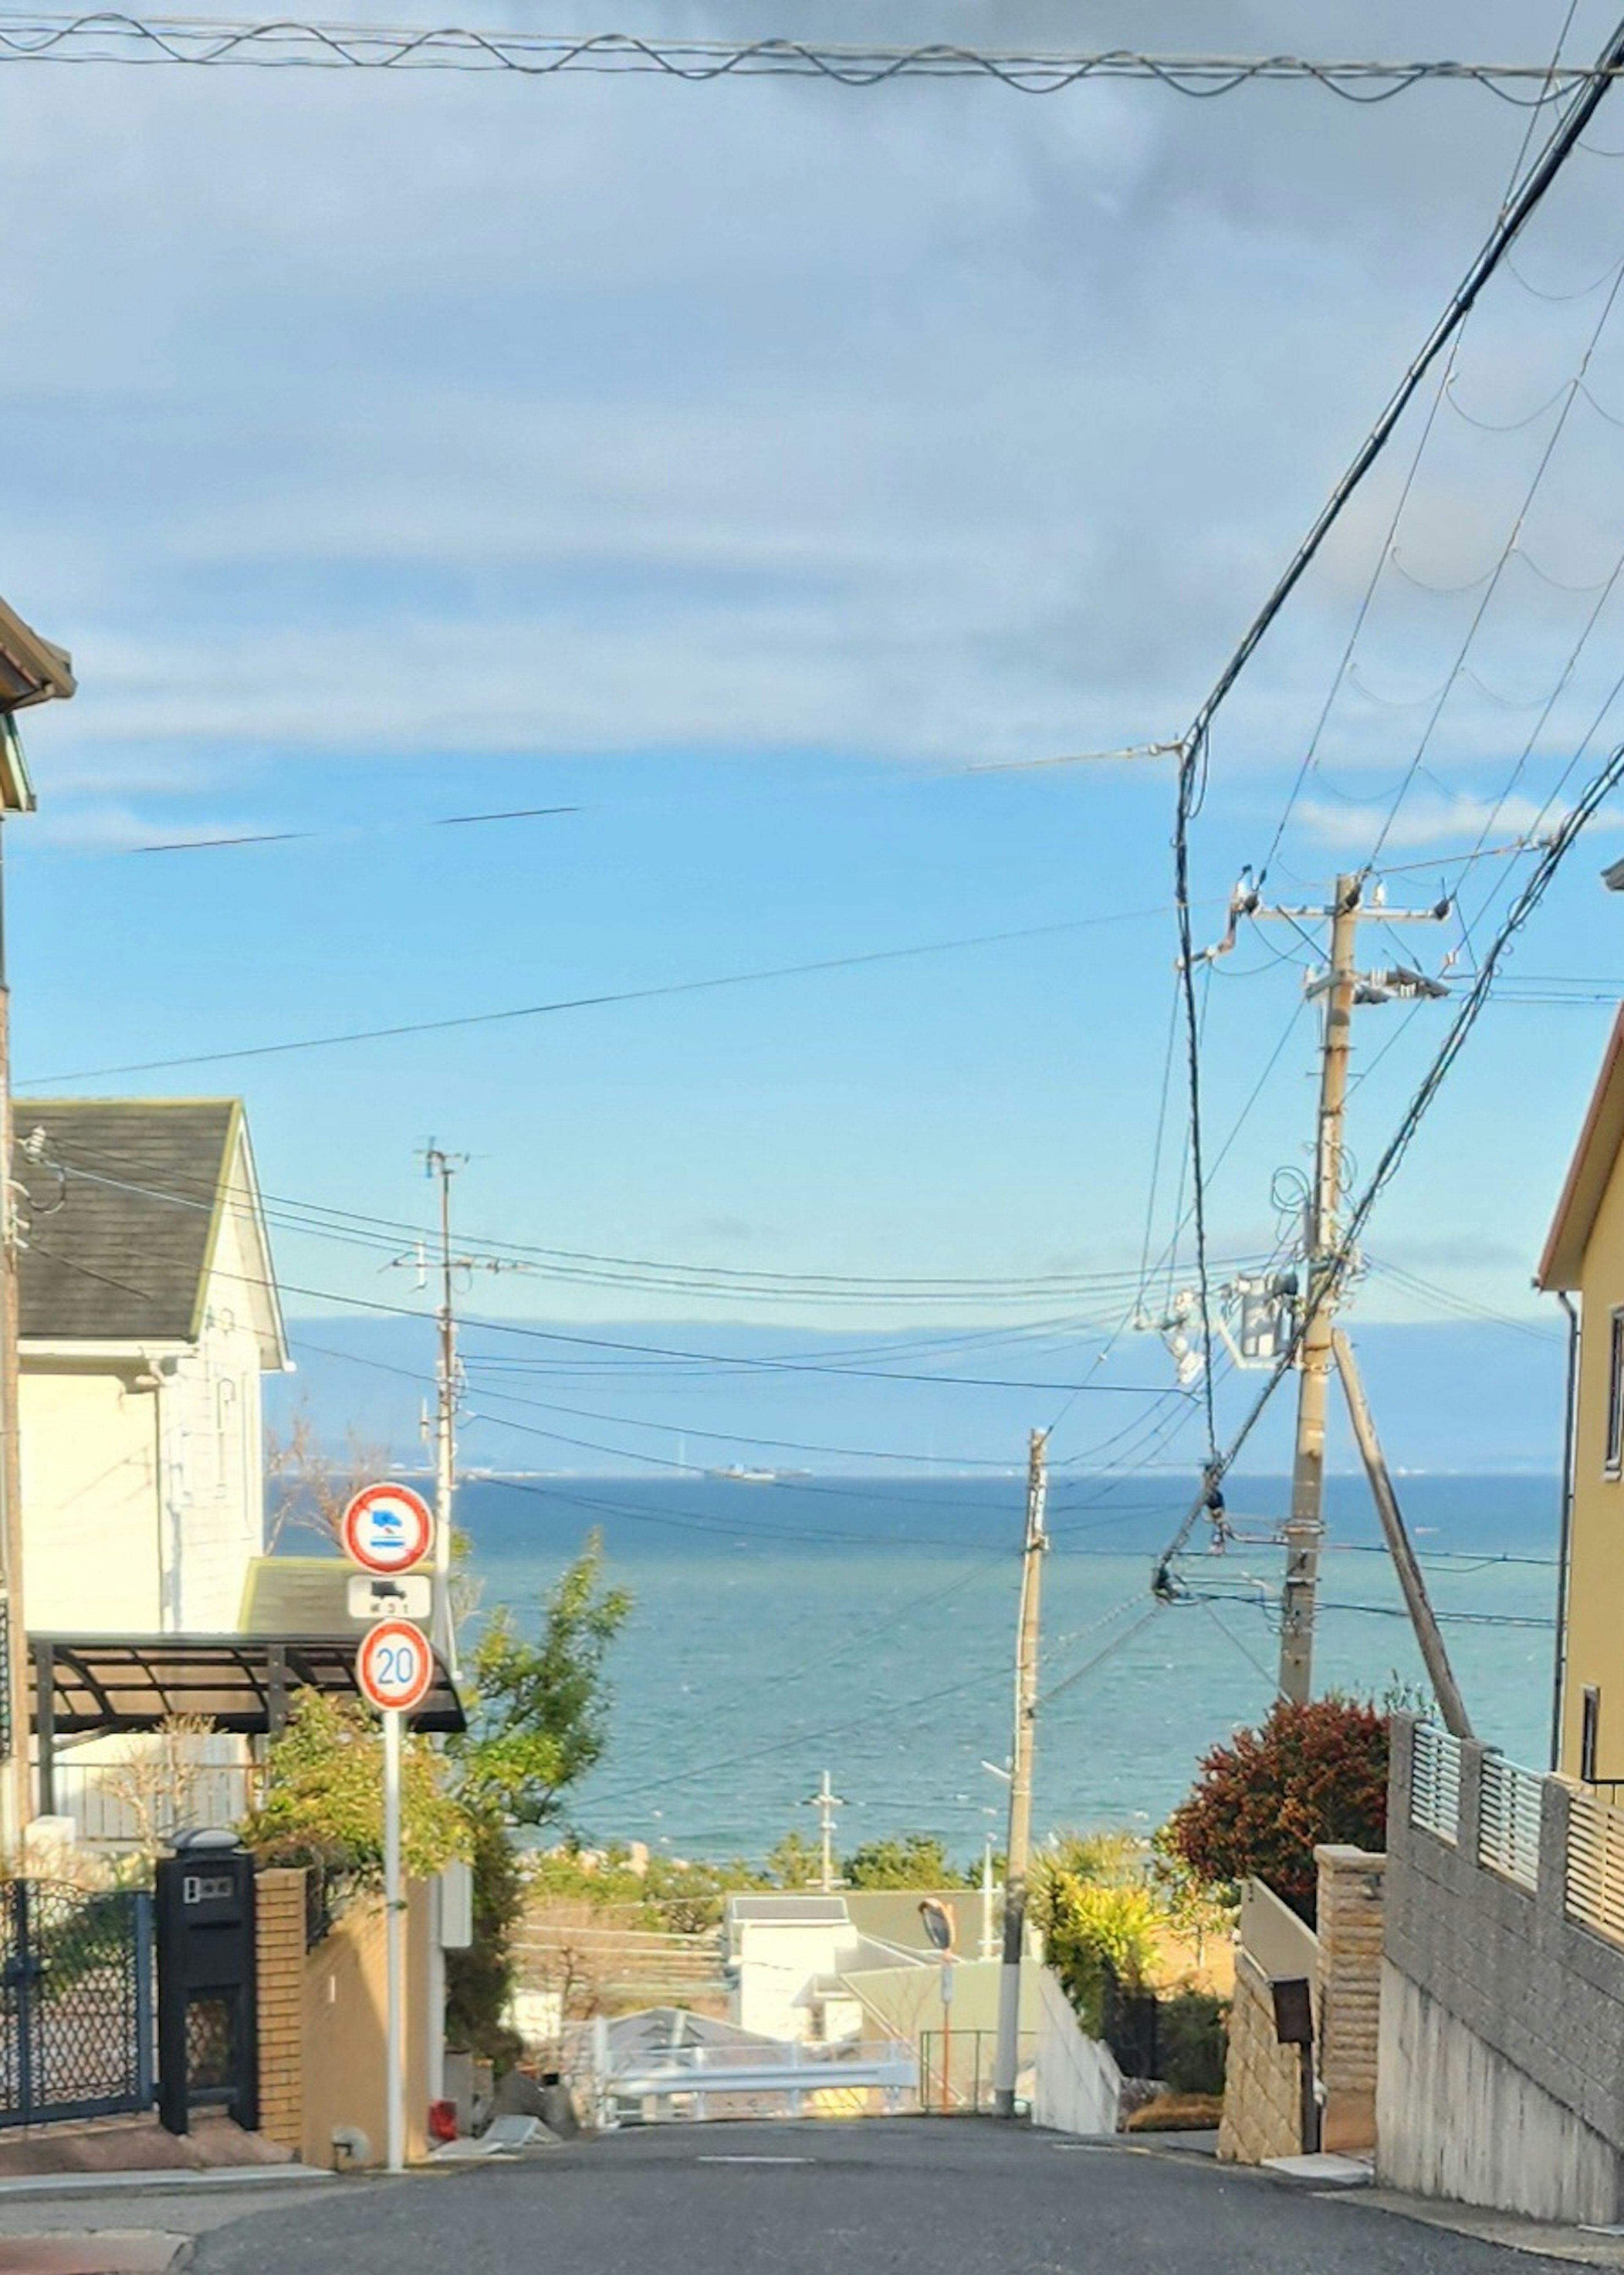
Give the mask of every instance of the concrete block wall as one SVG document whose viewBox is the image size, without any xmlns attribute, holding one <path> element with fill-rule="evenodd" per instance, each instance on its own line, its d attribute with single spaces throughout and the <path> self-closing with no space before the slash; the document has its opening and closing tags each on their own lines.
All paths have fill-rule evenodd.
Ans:
<svg viewBox="0 0 1624 2275">
<path fill-rule="evenodd" d="M 269 2139 L 299 2155 L 303 2141 L 304 2007 L 305 1995 L 306 1876 L 303 1870 L 276 1869 L 261 1872 L 257 1878 L 257 1978 L 260 2080 L 260 2130 Z"/>
<path fill-rule="evenodd" d="M 1236 1951 L 1235 1982 L 1229 2021 L 1226 2083 L 1218 2146 L 1220 2158 L 1255 2165 L 1270 2157 L 1296 2155 L 1301 2150 L 1301 2064 L 1297 2048 L 1277 2044 L 1271 1980 L 1243 1946 Z"/>
<path fill-rule="evenodd" d="M 1317 1930 L 1319 1950 L 1318 2074 L 1323 2089 L 1322 2144 L 1328 2150 L 1345 2152 L 1368 2150 L 1375 2143 L 1386 1856 L 1347 1846 L 1324 1846 L 1316 1849 L 1318 1875 Z"/>
<path fill-rule="evenodd" d="M 1462 1747 L 1460 1818 L 1454 1843 L 1409 1824 L 1411 1720 L 1394 1717 L 1378 2106 L 1379 2173 L 1389 2185 L 1556 2220 L 1613 2224 L 1624 2208 L 1624 1950 L 1565 1917 L 1568 1795 L 1555 1780 L 1544 1785 L 1537 1887 L 1533 1893 L 1477 1863 L 1477 1831 L 1484 1748 Z"/>
</svg>

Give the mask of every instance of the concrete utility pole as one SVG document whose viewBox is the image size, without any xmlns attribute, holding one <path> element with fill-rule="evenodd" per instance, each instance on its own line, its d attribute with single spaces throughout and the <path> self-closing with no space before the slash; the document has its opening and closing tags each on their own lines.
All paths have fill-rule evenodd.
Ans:
<svg viewBox="0 0 1624 2275">
<path fill-rule="evenodd" d="M 827 1770 L 822 1773 L 820 1790 L 807 1804 L 820 1812 L 821 1852 L 820 1888 L 825 1894 L 834 1892 L 835 1885 L 834 1847 L 835 1815 L 845 1802 L 833 1794 L 830 1772 Z"/>
<path fill-rule="evenodd" d="M 450 1599 L 451 1556 L 456 1484 L 456 1416 L 458 1386 L 450 1201 L 451 1181 L 461 1161 L 432 1145 L 426 1153 L 427 1174 L 438 1179 L 440 1190 L 441 1299 L 437 1315 L 438 1342 L 436 1372 L 434 1591 L 432 1639 L 455 1683 L 457 1679 L 455 1625 Z"/>
<path fill-rule="evenodd" d="M 1045 1526 L 1047 1431 L 1033 1430 L 1030 1440 L 1025 1530 L 1016 1651 L 1014 1734 L 1011 1765 L 1002 1948 L 994 2074 L 994 2109 L 999 2117 L 1014 2118 L 1019 2058 L 1019 2001 L 1030 1851 L 1031 1792 L 1036 1726 L 1042 1557 L 1048 1545 Z"/>
<path fill-rule="evenodd" d="M 1339 875 L 1335 886 L 1314 1160 L 1306 1238 L 1306 1323 L 1299 1355 L 1299 1391 L 1281 1619 L 1279 1689 L 1287 1700 L 1303 1704 L 1311 1694 L 1311 1662 L 1318 1560 L 1322 1539 L 1326 1417 L 1333 1351 L 1333 1306 L 1326 1277 L 1334 1250 L 1342 1168 L 1343 1126 L 1355 991 L 1360 882 L 1355 875 Z"/>
<path fill-rule="evenodd" d="M 1235 944 L 1239 918 L 1284 918 L 1301 930 L 1305 921 L 1330 922 L 1329 967 L 1311 986 L 1326 1001 L 1318 1116 L 1305 1227 L 1304 1321 L 1298 1354 L 1299 1391 L 1281 1613 L 1278 1689 L 1292 1704 L 1305 1704 L 1312 1695 L 1312 1658 L 1318 1563 L 1322 1541 L 1326 1426 L 1333 1347 L 1345 1116 L 1353 1011 L 1357 1004 L 1444 996 L 1445 986 L 1407 967 L 1361 975 L 1356 969 L 1359 923 L 1366 916 L 1386 925 L 1442 922 L 1452 911 L 1446 899 L 1425 911 L 1388 910 L 1378 888 L 1367 900 L 1363 874 L 1339 874 L 1329 909 L 1265 907 L 1246 880 L 1231 900 L 1229 931 L 1210 956 L 1227 954 Z"/>
</svg>

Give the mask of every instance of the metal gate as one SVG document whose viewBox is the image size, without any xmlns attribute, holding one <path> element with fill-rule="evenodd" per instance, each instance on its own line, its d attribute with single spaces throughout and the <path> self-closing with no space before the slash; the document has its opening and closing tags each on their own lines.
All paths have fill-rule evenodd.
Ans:
<svg viewBox="0 0 1624 2275">
<path fill-rule="evenodd" d="M 152 1898 L 143 1891 L 87 1892 L 46 1880 L 0 1880 L 0 2128 L 145 2110 L 155 2098 Z"/>
</svg>

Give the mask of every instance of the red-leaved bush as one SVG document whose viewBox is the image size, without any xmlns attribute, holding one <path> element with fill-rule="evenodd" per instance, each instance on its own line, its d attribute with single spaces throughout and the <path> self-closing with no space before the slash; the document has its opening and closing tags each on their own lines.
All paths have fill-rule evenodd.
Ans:
<svg viewBox="0 0 1624 2275">
<path fill-rule="evenodd" d="M 1198 1782 L 1168 1822 L 1166 1840 L 1199 1882 L 1235 1883 L 1255 1875 L 1311 1924 L 1316 1912 L 1316 1844 L 1348 1844 L 1379 1852 L 1385 1848 L 1388 1744 L 1387 1719 L 1370 1704 L 1329 1697 L 1301 1706 L 1278 1702 L 1260 1729 L 1243 1729 L 1202 1758 Z"/>
</svg>

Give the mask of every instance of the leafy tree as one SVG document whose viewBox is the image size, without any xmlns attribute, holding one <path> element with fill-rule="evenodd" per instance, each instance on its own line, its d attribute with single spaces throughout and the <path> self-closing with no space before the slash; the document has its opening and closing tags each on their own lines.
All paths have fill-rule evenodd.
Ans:
<svg viewBox="0 0 1624 2275">
<path fill-rule="evenodd" d="M 1107 1972 L 1129 1990 L 1143 1988 L 1153 1975 L 1158 1953 L 1157 1931 L 1162 1919 L 1152 1893 L 1142 1884 L 1107 1886 L 1090 1883 L 1061 1870 L 1046 1875 L 1045 1932 L 1048 1957 L 1089 2035 L 1098 2037 L 1101 2030 Z"/>
<path fill-rule="evenodd" d="M 594 1532 L 546 1598 L 540 1636 L 527 1641 L 507 1606 L 494 1612 L 475 1645 L 469 1667 L 472 1697 L 467 1735 L 454 1744 L 462 1796 L 468 1807 L 511 1825 L 537 1828 L 557 1816 L 563 1794 L 601 1760 L 607 1742 L 610 1696 L 603 1677 L 604 1658 L 632 1608 L 628 1591 L 604 1584 L 602 1537 Z"/>
<path fill-rule="evenodd" d="M 929 1889 L 958 1887 L 969 1885 L 964 1875 L 948 1861 L 943 1843 L 933 1836 L 912 1833 L 899 1837 L 866 1843 L 842 1862 L 842 1874 L 848 1886 L 857 1889 Z"/>
<path fill-rule="evenodd" d="M 1202 1759 L 1197 1784 L 1167 1823 L 1167 1843 L 1198 1881 L 1210 1887 L 1258 1877 L 1311 1924 L 1315 1916 L 1318 1877 L 1312 1851 L 1318 1844 L 1344 1843 L 1379 1851 L 1385 1845 L 1388 1742 L 1388 1720 L 1373 1704 L 1330 1696 L 1301 1706 L 1279 1701 L 1260 1728 L 1238 1730 L 1229 1744 L 1216 1746 Z"/>
<path fill-rule="evenodd" d="M 512 1934 L 524 1908 L 525 1884 L 512 1847 L 513 1827 L 538 1828 L 558 1815 L 565 1792 L 601 1758 L 607 1742 L 610 1696 L 603 1674 L 604 1659 L 631 1609 L 628 1592 L 604 1584 L 602 1537 L 593 1532 L 545 1599 L 541 1632 L 533 1643 L 522 1635 L 510 1610 L 502 1606 L 489 1619 L 471 1655 L 468 1732 L 450 1748 L 458 1795 L 471 1825 L 475 1940 L 471 1950 L 447 1955 L 448 2016 L 467 2049 L 502 2061 L 512 2053 L 512 2040 L 503 2020 L 513 1984 Z"/>
<path fill-rule="evenodd" d="M 268 1745 L 265 1795 L 240 1827 L 245 1844 L 270 1863 L 311 1865 L 329 1878 L 367 1887 L 381 1885 L 382 1874 L 382 1755 L 381 1727 L 359 1698 L 331 1697 L 308 1689 L 295 1693 L 285 1729 Z M 406 1873 L 419 1879 L 437 1873 L 450 1859 L 470 1856 L 473 1840 L 466 1815 L 446 1788 L 446 1762 L 427 1739 L 406 1735 L 402 1759 L 402 1851 Z"/>
<path fill-rule="evenodd" d="M 772 1884 L 783 1890 L 804 1890 L 820 1886 L 822 1876 L 821 1847 L 797 1830 L 791 1830 L 784 1834 L 766 1857 L 766 1876 Z"/>
</svg>

